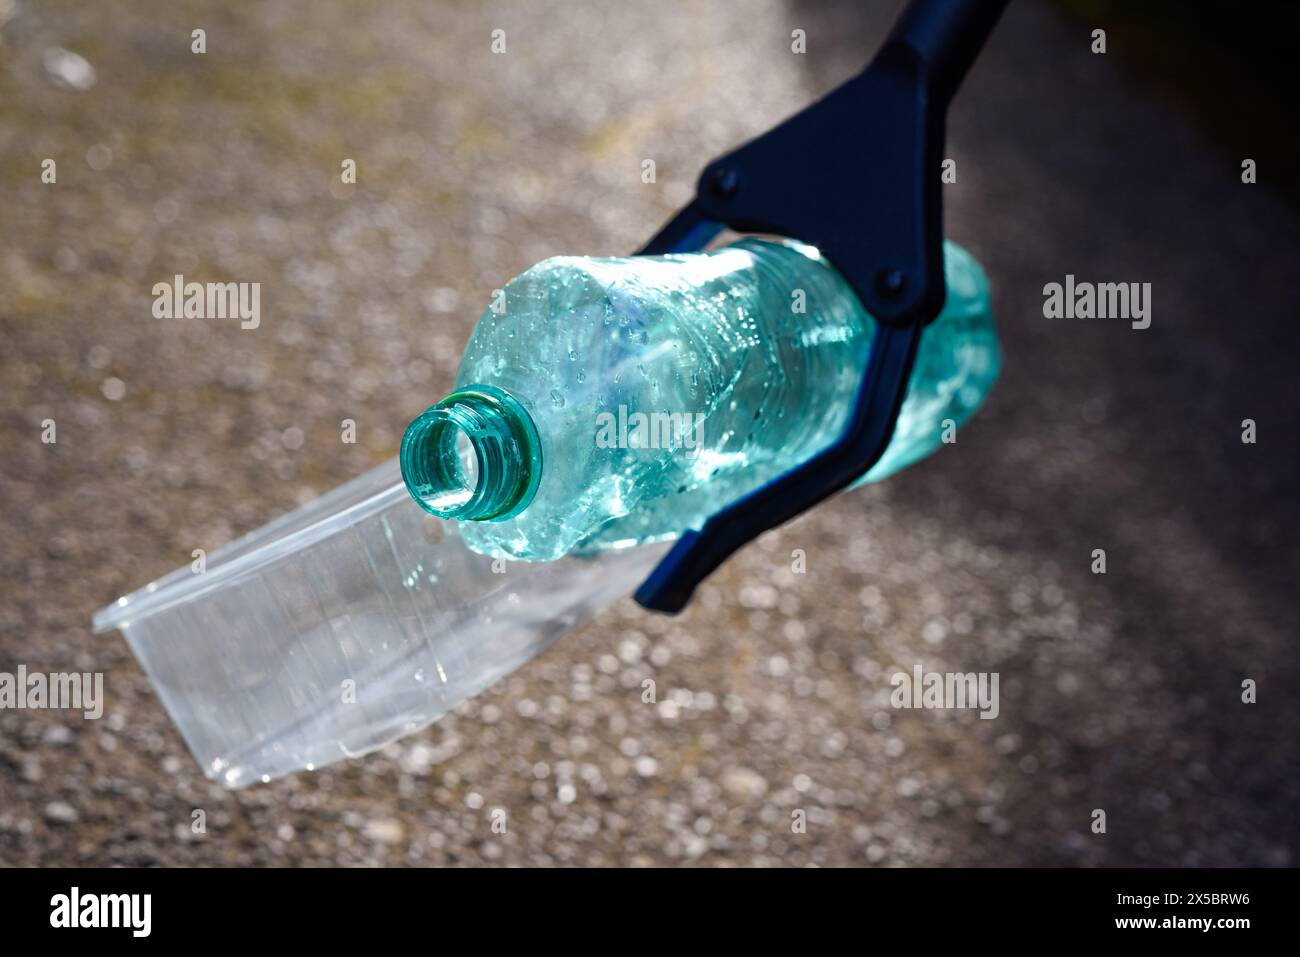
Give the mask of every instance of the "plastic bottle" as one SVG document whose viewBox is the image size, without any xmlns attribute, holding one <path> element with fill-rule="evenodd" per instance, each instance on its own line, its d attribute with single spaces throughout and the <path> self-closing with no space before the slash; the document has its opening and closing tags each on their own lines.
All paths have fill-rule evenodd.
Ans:
<svg viewBox="0 0 1300 957">
<path fill-rule="evenodd" d="M 868 355 L 875 324 L 839 273 L 813 248 L 797 242 L 745 239 L 726 247 L 698 254 L 607 259 L 563 257 L 544 260 L 508 284 L 501 301 L 485 312 L 471 335 L 452 394 L 416 418 L 404 436 L 399 459 L 412 497 L 435 516 L 458 520 L 465 544 L 484 555 L 546 561 L 574 552 L 667 540 L 830 444 L 842 431 Z M 891 444 L 863 482 L 882 478 L 932 452 L 975 411 L 995 379 L 1001 362 L 983 271 L 964 249 L 945 243 L 946 303 L 939 317 L 924 331 L 908 393 Z"/>
<path fill-rule="evenodd" d="M 440 522 L 413 502 L 394 460 L 208 555 L 203 575 L 186 566 L 115 602 L 95 615 L 96 631 L 120 628 L 206 775 L 231 788 L 365 753 L 425 726 L 636 586 L 663 555 L 666 545 L 608 548 L 672 535 L 733 494 L 745 491 L 837 432 L 846 407 L 826 390 L 855 387 L 871 325 L 834 272 L 805 247 L 744 243 L 715 253 L 662 260 L 549 260 L 507 288 L 514 329 L 493 312 L 483 318 L 467 353 L 460 381 L 488 383 L 480 398 L 444 402 L 446 421 L 467 421 L 444 434 L 462 441 L 446 512 L 511 502 L 495 521 Z M 961 424 L 988 390 L 998 363 L 983 276 L 966 253 L 947 247 L 948 305 L 923 337 L 912 385 L 888 451 L 866 478 L 884 477 L 936 447 L 945 415 Z M 670 449 L 591 449 L 595 393 L 581 387 L 608 379 L 604 394 L 639 411 L 655 377 L 661 394 L 709 399 L 703 446 L 681 450 L 719 470 L 681 494 L 666 479 L 685 467 Z M 506 566 L 490 558 L 494 532 L 548 531 L 540 505 L 567 497 L 587 502 L 561 536 L 584 543 L 570 558 Z M 764 422 L 715 446 L 710 424 Z M 762 303 L 796 306 L 802 288 L 807 312 L 753 311 Z M 593 487 L 622 489 L 621 509 L 593 492 Z M 624 470 L 614 482 L 599 470 L 611 464 Z M 578 358 L 554 352 L 556 335 Z"/>
</svg>

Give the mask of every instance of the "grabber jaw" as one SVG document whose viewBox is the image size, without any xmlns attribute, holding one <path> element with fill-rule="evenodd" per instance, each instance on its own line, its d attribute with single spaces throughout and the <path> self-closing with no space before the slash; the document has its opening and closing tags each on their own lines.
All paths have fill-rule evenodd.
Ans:
<svg viewBox="0 0 1300 957">
<path fill-rule="evenodd" d="M 922 329 L 940 313 L 944 300 L 942 205 L 940 175 L 947 105 L 1005 6 L 1005 0 L 912 0 L 868 68 L 808 108 L 705 167 L 695 197 L 639 252 L 644 255 L 701 250 L 722 228 L 790 236 L 815 246 L 842 274 L 878 325 L 847 428 L 832 446 L 709 517 L 699 529 L 686 531 L 636 592 L 636 600 L 647 609 L 675 613 L 687 605 L 697 585 L 743 545 L 846 487 L 872 467 L 887 447 L 905 394 Z"/>
</svg>

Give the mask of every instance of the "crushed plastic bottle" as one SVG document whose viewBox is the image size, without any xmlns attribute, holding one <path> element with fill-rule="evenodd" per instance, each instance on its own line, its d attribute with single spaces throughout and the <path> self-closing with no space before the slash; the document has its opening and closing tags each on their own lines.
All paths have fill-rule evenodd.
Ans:
<svg viewBox="0 0 1300 957">
<path fill-rule="evenodd" d="M 843 278 L 815 249 L 800 242 L 748 239 L 699 254 L 603 259 L 566 257 L 544 260 L 508 284 L 501 304 L 484 312 L 466 348 L 453 393 L 413 421 L 403 438 L 400 460 L 410 494 L 430 513 L 458 521 L 465 544 L 486 555 L 536 561 L 669 539 L 831 444 L 843 430 L 867 359 L 875 324 Z M 987 280 L 974 258 L 953 243 L 944 244 L 947 298 L 941 313 L 923 333 L 909 388 L 890 445 L 861 482 L 882 479 L 937 449 L 979 406 L 999 373 L 1000 351 L 989 308 Z"/>
<path fill-rule="evenodd" d="M 231 788 L 366 753 L 425 726 L 502 677 L 567 631 L 634 589 L 668 549 L 664 539 L 833 438 L 843 421 L 843 390 L 855 387 L 872 328 L 840 278 L 808 247 L 747 241 L 714 253 L 657 260 L 548 260 L 508 287 L 513 317 L 485 315 L 466 353 L 457 393 L 420 417 L 417 448 L 439 455 L 421 465 L 440 486 L 412 502 L 410 456 L 389 462 L 211 554 L 201 574 L 187 565 L 96 613 L 96 631 L 120 628 L 205 774 Z M 998 357 L 982 274 L 969 255 L 947 247 L 948 305 L 923 338 L 911 387 L 888 451 L 866 478 L 879 478 L 929 452 L 939 441 L 936 422 L 948 415 L 959 425 L 977 406 L 997 373 Z M 501 563 L 492 554 L 538 558 L 542 546 L 559 560 Z M 443 521 L 430 512 L 480 516 L 479 520 Z M 509 548 L 494 549 L 492 531 L 503 532 Z M 802 291 L 807 313 L 793 310 Z"/>
</svg>

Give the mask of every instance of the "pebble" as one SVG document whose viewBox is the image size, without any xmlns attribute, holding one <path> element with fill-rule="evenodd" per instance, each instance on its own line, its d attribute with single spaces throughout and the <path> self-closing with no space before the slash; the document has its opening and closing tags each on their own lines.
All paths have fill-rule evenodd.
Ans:
<svg viewBox="0 0 1300 957">
<path fill-rule="evenodd" d="M 757 772 L 747 767 L 738 766 L 727 769 L 723 774 L 721 782 L 724 789 L 732 798 L 743 801 L 755 800 L 764 796 L 768 789 L 767 781 Z"/>
<path fill-rule="evenodd" d="M 405 833 L 404 827 L 399 820 L 388 818 L 370 820 L 364 827 L 363 834 L 368 839 L 383 844 L 397 844 L 403 840 Z"/>
<path fill-rule="evenodd" d="M 42 61 L 48 78 L 52 84 L 59 88 L 72 91 L 84 92 L 94 87 L 97 80 L 96 70 L 84 57 L 76 53 L 60 47 L 50 47 L 43 52 Z"/>
<path fill-rule="evenodd" d="M 44 810 L 45 819 L 49 822 L 55 824 L 71 824 L 77 822 L 80 816 L 77 810 L 70 804 L 60 801 L 55 801 L 47 804 Z"/>
</svg>

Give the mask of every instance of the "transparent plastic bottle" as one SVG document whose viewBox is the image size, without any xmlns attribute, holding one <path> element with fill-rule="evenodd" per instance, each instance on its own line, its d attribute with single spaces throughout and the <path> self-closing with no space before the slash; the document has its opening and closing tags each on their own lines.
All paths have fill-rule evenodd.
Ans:
<svg viewBox="0 0 1300 957">
<path fill-rule="evenodd" d="M 400 457 L 405 484 L 420 505 L 438 517 L 458 520 L 465 544 L 485 555 L 547 561 L 575 551 L 621 547 L 673 538 L 727 504 L 827 447 L 843 430 L 867 357 L 875 324 L 841 276 L 814 248 L 795 241 L 747 240 L 699 254 L 604 259 L 561 257 L 540 262 L 507 285 L 502 303 L 486 311 L 471 335 L 452 394 L 416 418 L 404 436 Z M 952 243 L 944 244 L 947 301 L 939 317 L 924 331 L 908 393 L 890 446 L 862 482 L 881 479 L 940 447 L 945 429 L 963 425 L 987 394 L 999 371 L 1000 353 L 989 309 L 987 282 L 975 259 Z"/>
</svg>

